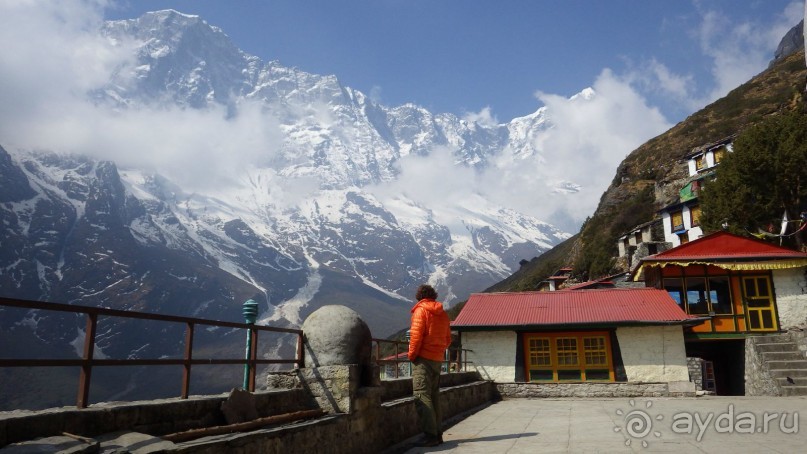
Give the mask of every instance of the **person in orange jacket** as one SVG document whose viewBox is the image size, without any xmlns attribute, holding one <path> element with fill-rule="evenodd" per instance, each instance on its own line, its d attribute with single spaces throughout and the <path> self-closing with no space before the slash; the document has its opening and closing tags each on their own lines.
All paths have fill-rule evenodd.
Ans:
<svg viewBox="0 0 807 454">
<path fill-rule="evenodd" d="M 421 285 L 416 292 L 417 302 L 412 309 L 408 358 L 413 365 L 413 393 L 421 428 L 426 437 L 421 446 L 435 446 L 442 443 L 442 415 L 439 398 L 439 378 L 446 349 L 451 343 L 450 321 L 441 303 L 436 301 L 438 294 L 431 285 Z"/>
</svg>

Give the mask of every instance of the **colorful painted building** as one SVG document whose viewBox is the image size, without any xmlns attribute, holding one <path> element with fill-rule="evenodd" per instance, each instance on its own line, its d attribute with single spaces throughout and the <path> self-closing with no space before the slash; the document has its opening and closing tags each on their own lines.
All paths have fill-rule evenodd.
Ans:
<svg viewBox="0 0 807 454">
<path fill-rule="evenodd" d="M 715 170 L 727 153 L 732 152 L 735 136 L 733 135 L 718 141 L 696 148 L 684 157 L 688 169 L 689 179 L 679 192 L 679 197 L 677 202 L 664 208 L 659 211 L 663 227 L 664 241 L 675 247 L 701 237 L 703 233 L 700 224 L 701 208 L 698 199 L 698 195 L 705 181 L 714 177 Z"/>
<path fill-rule="evenodd" d="M 760 240 L 744 237 L 721 231 L 700 238 L 660 253 L 643 258 L 632 273 L 634 280 L 643 280 L 646 286 L 666 291 L 682 311 L 691 316 L 706 319 L 703 323 L 687 327 L 684 333 L 687 356 L 701 358 L 713 365 L 719 394 L 744 394 L 744 370 L 745 340 L 747 336 L 781 332 L 790 328 L 807 326 L 807 254 L 785 248 Z"/>
</svg>

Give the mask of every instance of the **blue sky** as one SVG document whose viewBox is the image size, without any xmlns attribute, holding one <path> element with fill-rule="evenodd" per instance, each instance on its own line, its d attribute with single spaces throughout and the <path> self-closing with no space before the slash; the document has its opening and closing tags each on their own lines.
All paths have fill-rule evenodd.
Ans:
<svg viewBox="0 0 807 454">
<path fill-rule="evenodd" d="M 266 61 L 273 60 L 317 74 L 335 74 L 343 84 L 359 90 L 390 107 L 412 101 L 434 112 L 449 112 L 459 115 L 484 111 L 502 123 L 533 112 L 543 104 L 535 93 L 570 96 L 593 84 L 607 67 L 614 76 L 626 80 L 674 124 L 764 69 L 783 34 L 803 17 L 804 2 L 787 0 L 647 0 L 481 1 L 453 0 L 360 0 L 347 2 L 283 0 L 262 1 L 166 0 L 112 1 L 104 10 L 105 19 L 134 18 L 148 11 L 170 8 L 199 16 L 224 30 L 241 49 Z"/>
</svg>

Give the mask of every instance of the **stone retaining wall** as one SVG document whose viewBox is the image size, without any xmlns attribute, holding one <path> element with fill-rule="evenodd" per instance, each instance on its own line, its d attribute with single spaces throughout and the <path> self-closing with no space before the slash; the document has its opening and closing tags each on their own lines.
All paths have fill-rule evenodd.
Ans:
<svg viewBox="0 0 807 454">
<path fill-rule="evenodd" d="M 150 401 L 116 402 L 94 404 L 84 409 L 66 407 L 35 411 L 20 410 L 0 413 L 0 447 L 10 443 L 61 434 L 63 432 L 88 437 L 125 430 L 144 433 L 156 436 L 204 427 L 226 424 L 220 405 L 228 398 L 229 393 L 215 396 L 193 396 L 187 399 L 163 399 Z M 278 391 L 256 392 L 254 396 L 258 415 L 263 417 L 317 408 L 314 400 L 302 389 Z"/>
<path fill-rule="evenodd" d="M 507 398 L 556 398 L 577 397 L 586 398 L 609 397 L 641 397 L 694 396 L 694 386 L 690 389 L 682 383 L 680 389 L 669 383 L 548 383 L 544 384 L 534 383 L 497 383 L 496 388 L 501 396 Z"/>
<path fill-rule="evenodd" d="M 696 386 L 696 390 L 700 391 L 703 390 L 703 359 L 698 357 L 687 357 L 687 366 L 690 379 Z"/>
<path fill-rule="evenodd" d="M 287 388 L 253 393 L 260 417 L 321 408 L 330 414 L 321 418 L 241 433 L 213 436 L 162 446 L 160 452 L 217 453 L 221 452 L 256 453 L 317 452 L 328 453 L 376 453 L 420 433 L 414 401 L 411 395 L 411 379 L 379 382 L 378 386 L 358 387 L 360 373 L 355 366 L 330 366 L 319 368 L 308 368 L 271 378 L 270 383 Z M 196 396 L 186 400 L 174 399 L 135 402 L 95 404 L 85 409 L 63 408 L 38 411 L 21 411 L 0 413 L 0 447 L 20 441 L 52 436 L 67 432 L 74 435 L 102 440 L 109 434 L 124 431 L 158 436 L 192 429 L 226 424 L 220 406 L 228 398 L 226 394 L 218 396 Z M 496 387 L 490 382 L 481 380 L 477 373 L 441 374 L 441 400 L 446 420 L 497 400 Z M 159 443 L 158 437 L 149 443 Z"/>
</svg>

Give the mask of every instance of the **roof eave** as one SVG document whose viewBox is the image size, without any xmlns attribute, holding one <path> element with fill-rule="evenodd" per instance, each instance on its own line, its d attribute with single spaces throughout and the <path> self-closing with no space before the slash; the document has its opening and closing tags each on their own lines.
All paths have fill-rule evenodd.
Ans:
<svg viewBox="0 0 807 454">
<path fill-rule="evenodd" d="M 702 319 L 664 320 L 650 320 L 644 321 L 640 320 L 609 322 L 581 322 L 558 324 L 512 324 L 490 325 L 466 325 L 458 326 L 452 325 L 452 329 L 459 332 L 468 331 L 485 331 L 508 330 L 520 331 L 529 330 L 567 330 L 587 328 L 611 328 L 625 326 L 657 326 L 680 325 L 692 325 L 701 323 L 709 318 Z"/>
</svg>

